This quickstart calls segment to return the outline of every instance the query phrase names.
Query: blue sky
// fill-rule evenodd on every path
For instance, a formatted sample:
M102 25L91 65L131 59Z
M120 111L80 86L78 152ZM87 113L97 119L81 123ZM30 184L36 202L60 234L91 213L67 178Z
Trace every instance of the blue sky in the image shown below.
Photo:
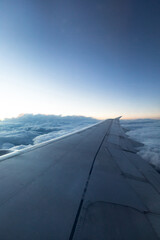
M0 98L1 106L0 119L7 117L13 117L23 113L31 113L73 115L82 115L102 118L115 117L121 115L125 118L131 118L160 117L160 43L160 4L159 0L150 1L148 0L130 0L80 1L48 0L44 1L40 0L0 0L0 64L1 68L0 73L0 87L1 91Z

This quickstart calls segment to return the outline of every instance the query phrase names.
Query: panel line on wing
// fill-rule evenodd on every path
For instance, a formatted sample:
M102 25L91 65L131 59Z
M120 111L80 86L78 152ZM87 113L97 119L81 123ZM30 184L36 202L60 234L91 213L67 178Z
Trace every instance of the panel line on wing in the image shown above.
M74 234L78 221L79 217L82 207L84 201L85 193L86 193L90 178L95 162L97 156L104 141L104 140L108 134L109 134L110 130L113 120L112 119L108 128L108 130L103 138L101 143L96 153L91 166L89 173L88 178L86 182L86 183L82 196L78 210L76 216L71 232L69 239L70 240L72 240L74 236Z

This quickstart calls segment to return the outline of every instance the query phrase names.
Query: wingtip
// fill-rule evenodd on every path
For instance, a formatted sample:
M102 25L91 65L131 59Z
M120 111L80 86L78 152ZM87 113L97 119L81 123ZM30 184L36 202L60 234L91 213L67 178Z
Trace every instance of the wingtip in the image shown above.
M121 116L120 116L115 119L119 119L123 117Z

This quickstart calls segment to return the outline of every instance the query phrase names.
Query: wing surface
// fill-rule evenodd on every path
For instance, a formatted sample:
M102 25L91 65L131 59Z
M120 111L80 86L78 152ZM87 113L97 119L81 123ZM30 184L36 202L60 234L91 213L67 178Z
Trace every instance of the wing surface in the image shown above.
M42 240L46 239L49 240L79 240L134 239L138 240L147 239L149 240L160 239L160 176L151 166L137 155L135 147L138 144L129 139L121 127L118 118L104 121L92 127L49 143L39 147L23 152L15 156L1 157L0 168L0 240L21 240L25 239Z

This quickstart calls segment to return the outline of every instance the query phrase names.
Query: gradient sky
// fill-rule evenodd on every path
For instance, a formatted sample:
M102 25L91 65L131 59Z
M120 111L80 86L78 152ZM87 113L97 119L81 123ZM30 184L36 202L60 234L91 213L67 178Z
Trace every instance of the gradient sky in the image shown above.
M78 0L4 0L0 0L0 7L0 119L17 116L22 113L32 113L74 115L82 115L100 118L116 117L120 115L126 118L160 117L160 0Z

